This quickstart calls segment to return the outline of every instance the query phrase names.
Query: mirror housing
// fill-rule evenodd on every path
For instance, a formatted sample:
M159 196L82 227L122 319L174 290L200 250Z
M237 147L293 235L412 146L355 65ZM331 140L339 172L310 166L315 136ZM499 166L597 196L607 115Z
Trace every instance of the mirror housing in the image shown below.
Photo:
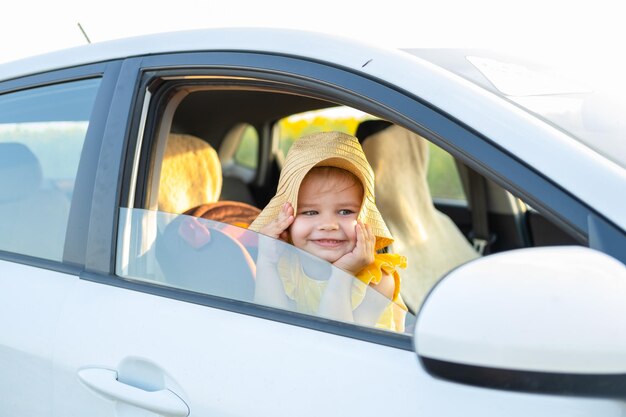
M435 286L425 301L418 315L415 332L415 349L424 368L433 376L458 382L486 387L529 392L626 398L626 266L610 256L588 248L571 246L520 249L492 255L469 262L452 271Z

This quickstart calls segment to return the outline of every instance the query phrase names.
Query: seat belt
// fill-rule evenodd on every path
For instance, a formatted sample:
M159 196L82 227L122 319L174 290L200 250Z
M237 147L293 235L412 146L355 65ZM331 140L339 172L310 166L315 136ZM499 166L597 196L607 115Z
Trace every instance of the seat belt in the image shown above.
M484 177L467 166L467 171L469 182L470 205L472 218L472 229L470 236L474 249L481 255L485 255L489 253L490 246L495 240L495 236L489 233L487 203L486 181Z

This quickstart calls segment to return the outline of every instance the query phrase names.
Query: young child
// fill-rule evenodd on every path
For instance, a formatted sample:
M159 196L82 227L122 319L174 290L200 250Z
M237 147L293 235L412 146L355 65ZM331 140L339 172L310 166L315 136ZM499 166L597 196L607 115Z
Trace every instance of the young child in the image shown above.
M321 316L399 331L404 331L403 321L405 309L399 296L400 278L395 268L407 266L405 258L396 254L379 254L375 251L389 245L393 240L375 204L373 173L356 138L339 132L325 132L303 137L296 141L289 151L279 181L277 193L250 226L250 230L290 243L295 247L330 263L338 268L324 268L324 264L312 257L303 256L302 252L284 250L285 246L266 239L260 240L255 289L255 301L261 303Z

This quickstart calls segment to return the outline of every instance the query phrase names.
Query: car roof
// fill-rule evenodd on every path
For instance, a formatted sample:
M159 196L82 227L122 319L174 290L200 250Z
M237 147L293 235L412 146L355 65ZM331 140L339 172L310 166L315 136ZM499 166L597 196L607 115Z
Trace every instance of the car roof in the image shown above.
M220 29L204 29L152 34L89 44L26 58L0 65L0 81L46 71L91 63L143 55L180 52L211 51L240 51L244 50L292 55L302 55L303 45L307 45L306 56L342 54L355 61L355 65L362 65L373 57L371 55L374 50L383 55L391 53L382 48L374 48L370 45L335 35L288 29L256 28L222 28Z

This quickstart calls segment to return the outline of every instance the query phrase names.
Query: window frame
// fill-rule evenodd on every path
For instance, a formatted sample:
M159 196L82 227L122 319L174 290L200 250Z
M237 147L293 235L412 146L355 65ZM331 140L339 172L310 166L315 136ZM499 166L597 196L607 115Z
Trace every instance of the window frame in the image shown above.
M156 102L150 98L150 85L178 77L244 77L260 79L273 84L284 85L285 92L297 93L308 92L315 97L354 107L403 126L420 134L455 157L534 206L543 209L558 224L587 242L587 218L592 215L601 217L584 204L533 169L514 157L462 123L407 92L391 86L379 80L338 67L301 58L262 53L242 52L195 52L155 55L141 58L141 68L136 68L138 61L128 65L126 78L138 70L136 76L140 81L134 86L124 85L135 92L134 96L120 98L131 116L131 120L110 118L106 126L122 121L128 122L124 140L121 140L122 128L117 126L117 135L104 135L103 148L110 148L125 155L117 155L114 165L105 167L105 155L101 155L97 178L109 175L108 204L99 218L92 213L88 252L94 256L92 272L83 273L82 278L106 284L308 328L407 350L413 350L412 337L327 320L268 307L170 288L161 287L157 284L133 282L115 276L115 254L118 207L134 207L135 199L133 180L145 174L145 163L141 163L139 157L158 120L150 114L149 108ZM259 151L263 154L270 151L269 144L264 143ZM116 186L122 191L119 196L112 191ZM105 237L95 233L102 229L106 232ZM488 166L481 161L490 161Z

